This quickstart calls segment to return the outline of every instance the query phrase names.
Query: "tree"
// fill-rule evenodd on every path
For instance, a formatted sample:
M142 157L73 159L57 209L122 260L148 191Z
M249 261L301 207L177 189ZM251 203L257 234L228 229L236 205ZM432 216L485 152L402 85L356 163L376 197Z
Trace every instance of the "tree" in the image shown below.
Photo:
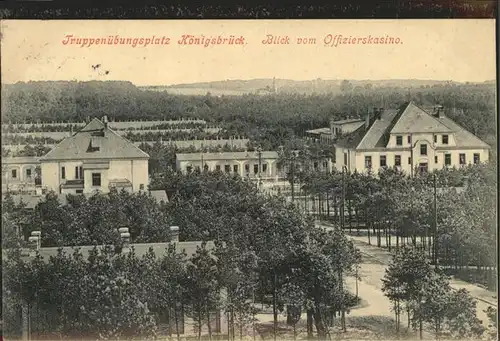
M30 259L23 259L20 249L9 250L5 265L6 289L19 304L26 302L32 312L40 312L38 323L32 331L40 335L57 332L60 337L89 337L98 339L145 337L155 335L156 324L146 305L138 297L139 289L142 283L132 282L127 264L126 257L136 257L132 254L127 255L116 255L112 248L108 247L99 250L95 248L90 251L86 260L78 249L70 256L60 250L56 256L45 261L40 255Z
M488 329L488 336L493 340L497 339L498 329L498 316L497 309L494 308L490 306L485 312L487 315L489 320Z
M282 301L286 307L287 317L287 322L292 325L293 329L293 337L295 341L297 337L297 333L296 326L301 318L302 308L306 306L306 297L303 289L300 282L296 283L289 281L281 288L279 296L281 301Z
M218 293L218 289L216 261L209 251L206 247L206 243L202 243L202 247L198 246L196 252L192 257L187 266L187 286L189 301L193 315L195 319L198 330L198 338L201 339L203 321L206 321L210 339L212 338L212 330L211 313L216 309L219 300Z
M410 322L415 316L412 312L415 306L414 302L421 302L422 298L422 289L427 280L427 276L433 271L425 255L421 250L406 246L399 249L395 252L382 280L383 285L382 290L387 297L395 304L396 320L398 324L400 320L401 303L406 304L406 311L408 315L408 327L410 326ZM424 322L418 315L418 322Z
M436 339L438 339L442 331L446 314L450 306L450 300L451 288L445 278L441 275L431 271L423 282L418 297L411 304L413 307L413 319L414 329L419 328L422 321L431 325L433 330L434 330Z
M468 293L466 289L460 289L456 291L453 291L449 297L449 301L443 315L447 326L453 336L458 339L467 338L475 338L479 337L484 333L485 329L482 324L482 322L477 318L476 309L476 303L474 298Z
M353 88L353 86L350 81L346 80L343 80L340 85L340 89L343 93L347 93L351 91Z

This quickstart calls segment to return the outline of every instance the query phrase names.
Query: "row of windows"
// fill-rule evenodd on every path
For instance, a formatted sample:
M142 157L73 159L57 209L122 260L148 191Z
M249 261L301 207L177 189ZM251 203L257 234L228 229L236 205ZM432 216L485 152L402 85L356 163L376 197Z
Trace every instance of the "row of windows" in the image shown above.
M101 186L101 173L92 173L92 186ZM84 179L83 168L82 166L75 166L75 179L78 180L82 180ZM61 170L61 177L62 179L66 179L66 167L62 165Z
M81 166L75 166L75 179L84 179L83 172L83 167ZM66 179L66 168L67 167L63 166L61 168L61 179Z
M446 145L448 145L449 141L449 135L441 135L441 144ZM403 144L403 136L401 135L397 135L396 138L396 145L398 146L402 146ZM412 140L410 135L408 135L407 138L407 143L410 144L412 143ZM434 139L434 143L437 143L438 139L438 135L434 135L433 138Z
M253 165L253 170L254 174L258 174L259 172L259 167L258 163ZM224 172L229 173L231 172L231 165L224 165ZM232 169L234 173L239 173L239 165L232 165ZM267 172L268 168L268 165L264 163L261 168L261 172ZM246 173L250 173L250 165L246 163L245 167L245 171ZM193 170L192 166L187 166L186 169L189 173ZM216 171L221 171L221 165L216 165ZM208 165L204 164L204 170L208 172L209 168ZM200 170L199 166L195 169Z
M11 172L11 178L15 179L19 176L18 175L17 169L12 169ZM27 178L31 178L32 176L32 170L33 169L30 168L26 169L26 176Z
M466 155L465 153L459 153L459 165L467 165ZM365 168L372 168L372 156L365 156ZM380 167L387 167L387 156L381 154L380 159ZM444 154L444 164L447 166L451 166L451 154ZM401 155L394 155L394 166L401 166ZM480 153L474 153L473 160L474 164L480 164ZM437 164L439 161L438 156L435 156L434 160ZM408 157L408 164L412 164L411 157ZM346 153L344 159L346 163L346 158L347 154Z

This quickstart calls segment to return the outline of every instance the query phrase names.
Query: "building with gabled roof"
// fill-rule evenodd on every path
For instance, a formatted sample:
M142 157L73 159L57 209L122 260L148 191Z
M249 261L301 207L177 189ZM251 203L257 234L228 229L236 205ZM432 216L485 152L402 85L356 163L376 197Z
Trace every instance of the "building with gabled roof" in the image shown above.
M350 171L370 171L377 173L379 169L387 167L395 167L410 175L420 172L430 171L447 167L462 167L470 164L488 161L490 146L443 114L443 107L438 106L431 112L426 111L413 102L407 102L397 110L386 110L377 108L371 114L367 114L364 124L352 132L338 139L335 144L335 168L340 171L345 167Z
M40 158L42 181L42 187L63 194L91 193L95 191L106 193L113 187L130 191L146 190L149 181L148 174L148 163L149 155L141 150L133 143L109 128L107 120L105 116L102 121L95 118L79 131L63 140L44 156Z

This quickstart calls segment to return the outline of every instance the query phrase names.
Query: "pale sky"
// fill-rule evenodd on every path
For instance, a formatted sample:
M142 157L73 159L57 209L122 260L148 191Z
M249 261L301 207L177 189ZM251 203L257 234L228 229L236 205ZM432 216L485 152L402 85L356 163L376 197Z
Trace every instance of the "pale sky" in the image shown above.
M496 79L495 23L493 19L473 19L457 20L437 19L433 20L213 20L150 20L87 20L70 21L6 20L1 22L2 42L1 46L2 82L50 80L126 80L138 85L163 85L232 79L281 78L298 80L325 79L421 79L481 82ZM74 44L63 44L67 34L77 38L106 38L117 35L121 38L144 38L152 39L170 37L170 44L141 46L96 44L84 47ZM182 46L177 43L183 34L230 37L244 37L245 45ZM351 37L397 37L401 43L389 45L356 44L325 46L325 41L336 35ZM291 45L275 45L261 44L268 34L279 36L289 36ZM316 38L316 45L296 45L296 37ZM95 71L91 65L102 64Z

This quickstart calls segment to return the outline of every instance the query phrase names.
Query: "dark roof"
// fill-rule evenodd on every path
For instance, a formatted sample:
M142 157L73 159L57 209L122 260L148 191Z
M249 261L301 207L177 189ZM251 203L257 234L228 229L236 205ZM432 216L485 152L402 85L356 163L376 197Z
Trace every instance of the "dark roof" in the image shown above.
M166 242L164 243L151 243L131 244L129 248L133 248L136 255L140 257L148 253L151 247L157 258L158 257L162 257L165 253L169 245L175 242ZM177 242L176 250L178 253L185 252L188 258L195 254L198 246L202 245L202 241L189 241L185 242ZM69 246L65 247L62 247L62 251L66 254L71 256L78 248L85 259L89 256L89 251L93 250L95 246L80 246L78 247ZM41 247L39 252L45 262L48 262L51 257L57 256L60 247ZM215 245L213 241L208 241L206 247L210 250L214 249ZM105 246L101 245L95 247L99 250L102 250ZM30 256L35 256L35 251L30 252ZM2 252L4 257L6 256L5 252Z
M388 128L390 127L398 113L398 110L386 109L382 114L379 119L372 118L370 127L360 142L357 146L357 149L367 149L380 147L383 148L387 145L388 140L387 139L389 130Z
M459 125L449 118L443 115L436 119L454 131L455 142L457 147L462 147L475 148L473 147L482 148L492 148L488 144L483 141L476 136L465 129Z
M112 130L99 120L95 118L88 124L74 135L63 140L44 156L40 158L40 161L57 160L73 160L96 159L102 159L106 160L113 159L131 159L138 158L145 159L150 158L148 154L144 152L128 140ZM91 151L90 145L95 142L99 145L99 151Z
M30 209L34 209L39 202L45 200L45 195L16 194L11 195L13 199L15 204L19 204L21 201L26 204L26 208ZM154 198L159 202L164 201L162 202L168 203L168 196L164 190L154 190L149 192L153 198ZM67 195L59 195L58 198L62 206L67 204ZM84 193L78 195L83 195L88 198L94 194L92 193ZM70 180L66 183L73 181L80 181L78 180ZM5 198L4 194L1 198ZM72 184L76 187L78 185Z
M413 102L409 102L401 114L391 131L391 133L399 133L403 134L414 133L452 133L451 129L443 124L432 115L428 113Z
M232 152L210 153L182 153L176 154L177 161L200 161L202 157L204 161L215 160L226 160L249 159L258 159L258 151L249 151L247 152ZM261 157L267 159L278 159L278 152L272 151L261 151Z
M335 144L336 146L350 149L355 149L361 141L365 135L366 134L366 130L365 125L363 125L357 129L353 132L343 136L337 140Z

